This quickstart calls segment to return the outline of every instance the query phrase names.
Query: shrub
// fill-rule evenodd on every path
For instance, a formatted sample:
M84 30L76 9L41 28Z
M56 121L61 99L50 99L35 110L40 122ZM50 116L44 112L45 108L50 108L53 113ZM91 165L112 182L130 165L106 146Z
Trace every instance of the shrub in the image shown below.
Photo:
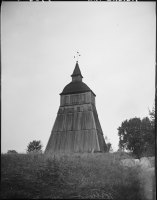
M2 181L1 198L24 198L43 199L66 198L85 198L118 199L143 199L140 179L138 179L138 169L134 169L122 168L119 164L119 162L123 157L130 158L130 156L126 154L121 155L117 153L103 153L89 154L87 153L66 155L62 154L54 156L48 157L42 154L19 154L15 155L7 154L2 155L2 173L1 177Z
M7 154L16 154L18 153L14 150L9 150L8 149Z
M42 146L41 141L37 141L35 140L33 141L28 144L26 152L29 153L42 153Z

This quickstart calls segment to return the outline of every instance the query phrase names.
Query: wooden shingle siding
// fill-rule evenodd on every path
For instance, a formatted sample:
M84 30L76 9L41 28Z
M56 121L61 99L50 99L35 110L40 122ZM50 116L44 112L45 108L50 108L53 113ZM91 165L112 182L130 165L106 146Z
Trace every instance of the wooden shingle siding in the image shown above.
M99 121L98 116L96 112L93 112L94 118L95 118L96 128L101 134L103 134L101 126Z
M71 94L65 95L61 95L60 105L62 106L71 105L77 105L75 104L80 105L78 104L92 103L95 107L95 97L92 92L84 92L86 93Z
M91 152L92 150L93 149L97 151L101 151L104 152L104 151L101 144L100 144L98 140L99 140L98 134L96 130L88 131L90 130L83 130L81 131L77 131L71 132L73 131L63 132L52 132L51 136L46 149L47 152L50 153L56 152L62 150L60 151L77 152ZM55 140L55 144L54 142Z
M59 115L57 116L56 121L53 128L46 150L46 152L53 151L51 152L56 152L62 150L62 151L75 152L89 152L93 149L96 151L100 151L104 152L105 151L105 147L106 145L103 137L102 132L99 131L95 125L96 124L96 120L94 119L94 115L92 111L91 111L86 112L70 113Z
M85 112L80 112L72 113L62 114L58 114L53 128L53 131L66 131L81 130L96 129L97 127L95 121L94 116L92 111L89 111Z
M54 125L45 151L46 154L52 154L56 152L91 152L92 150L104 152L106 151L106 146L101 126L98 117L97 111L95 105L95 97L92 92L88 92L75 94L61 95L60 105Z
M105 141L103 137L103 134L101 133L97 130L97 134L99 142L100 147L100 151L105 152L107 149Z

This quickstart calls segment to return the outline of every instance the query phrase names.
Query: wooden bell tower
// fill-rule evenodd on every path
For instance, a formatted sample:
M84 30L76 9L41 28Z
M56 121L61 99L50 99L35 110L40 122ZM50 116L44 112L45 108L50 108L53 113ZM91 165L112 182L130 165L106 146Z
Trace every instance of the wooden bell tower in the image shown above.
M82 82L83 77L79 68L78 61L76 61L75 68L71 76L72 80L69 84L65 86L63 90L60 94L60 105L54 125L44 154L53 154L59 152L67 153L82 152L89 152L93 151L100 152L106 152L106 144L103 135L102 129L99 120L96 108L95 101L95 94L86 84Z

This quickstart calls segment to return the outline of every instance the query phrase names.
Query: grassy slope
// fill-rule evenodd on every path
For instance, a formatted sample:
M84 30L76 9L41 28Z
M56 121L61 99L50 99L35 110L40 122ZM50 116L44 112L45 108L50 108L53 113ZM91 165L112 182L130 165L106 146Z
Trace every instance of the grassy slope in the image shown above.
M134 169L122 168L119 164L119 160L129 157L128 155L124 154L123 155L116 153L111 154L107 153L105 154L78 154L66 156L60 156L51 158L47 158L43 155L21 154L10 155L6 154L1 154L1 199L36 199L41 198L45 199L62 198L85 198L118 199L144 199L142 185L142 180L138 177L139 169Z

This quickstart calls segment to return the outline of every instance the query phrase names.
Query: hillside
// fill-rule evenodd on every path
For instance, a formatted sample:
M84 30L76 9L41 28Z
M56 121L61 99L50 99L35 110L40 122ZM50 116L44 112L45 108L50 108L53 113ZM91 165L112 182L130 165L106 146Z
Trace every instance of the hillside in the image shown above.
M131 156L125 153L97 153L93 154L85 154L63 155L48 158L43 155L35 154L17 154L13 155L5 154L1 154L1 199L40 199L38 198L47 199L61 198L76 199L126 199L147 199L144 192L144 183L145 179L141 177L139 168L125 168L119 165L119 160L126 158L131 158Z

